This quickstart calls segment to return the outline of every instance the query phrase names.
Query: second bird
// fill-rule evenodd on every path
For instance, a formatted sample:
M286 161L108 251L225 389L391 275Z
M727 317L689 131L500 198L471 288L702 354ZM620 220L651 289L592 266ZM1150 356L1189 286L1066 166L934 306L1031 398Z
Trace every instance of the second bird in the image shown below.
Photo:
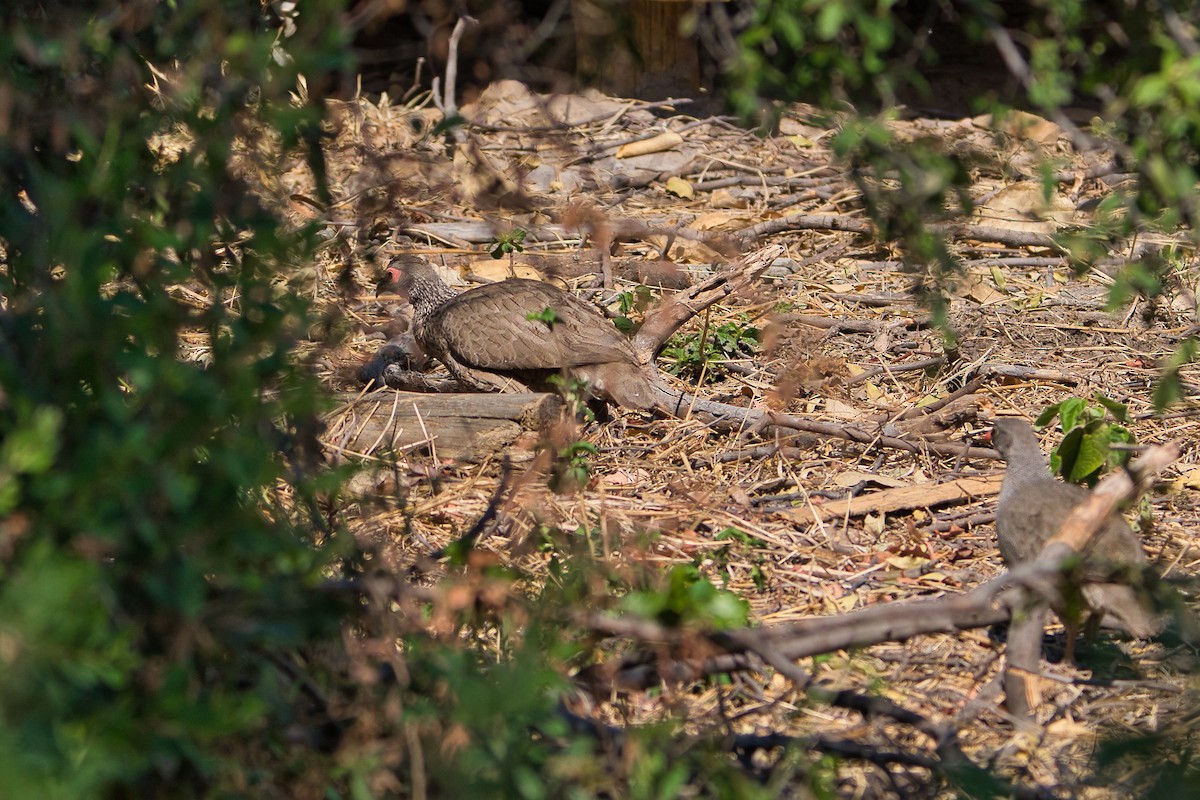
M998 502L996 526L1000 552L1007 565L1011 567L1034 560L1046 543L1061 527L1073 509L1090 495L1080 486L1060 482L1053 477L1032 427L1021 419L998 419L994 424L992 441L1008 464ZM1091 615L1099 617L1100 624L1121 630L1137 638L1147 638L1162 629L1162 623L1129 584L1096 582L1083 585L1081 593ZM1137 537L1122 517L1115 513L1093 540L1083 559L1082 576L1102 579L1110 575L1115 567L1146 565L1146 557ZM1068 623L1068 645L1073 644L1075 630Z

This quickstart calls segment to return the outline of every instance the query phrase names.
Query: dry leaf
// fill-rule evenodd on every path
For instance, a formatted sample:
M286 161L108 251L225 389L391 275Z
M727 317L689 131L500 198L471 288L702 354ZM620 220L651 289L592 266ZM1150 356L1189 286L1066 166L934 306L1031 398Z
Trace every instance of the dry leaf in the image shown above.
M619 470L600 476L597 484L603 486L618 486L639 485L643 484L649 480L649 474L646 470L638 469L633 470Z
M665 132L654 137L624 145L618 149L615 155L617 159L627 158L670 150L680 146L684 141L682 136L674 132Z
M989 269L993 281L998 289L1002 291L1006 289L1007 282L1002 270L1000 270L998 266L992 264Z
M729 189L721 188L712 192L709 199L709 205L714 208L744 209L750 204L746 198L736 195Z
M991 275L990 270L971 270L960 276L954 291L955 296L971 299L982 305L999 303L1009 299L1006 295L998 291L990 279Z
M861 415L858 409L850 405L844 403L834 398L828 398L826 402L826 411L831 415L839 418L848 419L858 419Z
M863 482L867 482L886 487L893 488L908 485L906 481L900 480L883 475L852 470L848 470L837 474L833 480L834 484L842 488L849 488Z
M1061 128L1055 123L1033 114L1021 111L1013 111L1004 115L998 126L992 114L986 114L975 118L971 121L979 127L990 130L999 130L1014 137L1030 140L1044 145L1055 141L1063 135Z
M670 193L685 199L693 199L695 194L692 185L687 181L676 176L671 176L666 182L666 190Z
M688 228L701 231L720 230L738 230L758 221L745 214L740 214L723 211L714 211L700 215L687 225Z
M891 556L885 559L886 564L900 570L908 570L917 568L930 562L928 558L917 556Z
M1066 198L1055 192L1047 202L1040 182L1024 181L1007 186L976 207L974 221L978 224L1021 232L1054 233L1060 225L1065 225L1074 222L1075 206Z
M508 259L495 259L487 258L472 262L469 266L471 274L477 278L487 281L495 282L514 277L536 280L544 280L543 276L538 270L526 264L516 263L512 265L512 274L510 274L510 265ZM549 281L561 285L563 281Z
M856 595L852 594L848 594L837 598L826 598L825 602L829 608L831 613L836 613L854 610L858 605L858 599Z
M1046 732L1055 736L1075 740L1088 739L1094 736L1095 732L1091 726L1082 724L1069 717L1065 717L1050 723L1046 727Z
M1186 488L1189 489L1200 489L1200 467L1196 467L1185 472L1175 479L1172 483L1172 489L1176 491L1181 491Z

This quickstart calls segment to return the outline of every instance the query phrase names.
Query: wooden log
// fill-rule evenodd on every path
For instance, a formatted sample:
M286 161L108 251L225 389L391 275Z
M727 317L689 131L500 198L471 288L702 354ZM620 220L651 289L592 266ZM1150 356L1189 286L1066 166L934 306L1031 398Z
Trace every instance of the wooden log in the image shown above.
M562 418L563 401L557 395L540 393L485 394L481 393L429 394L386 390L367 394L338 393L339 407L327 417L328 429L322 440L331 451L344 456L365 456L386 453L435 453L438 458L476 462L505 451L515 462L532 458L538 441Z

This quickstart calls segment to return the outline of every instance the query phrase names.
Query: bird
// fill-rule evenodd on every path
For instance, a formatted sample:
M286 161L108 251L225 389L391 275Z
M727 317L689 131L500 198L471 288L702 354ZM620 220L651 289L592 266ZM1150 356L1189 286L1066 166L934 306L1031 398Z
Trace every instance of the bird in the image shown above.
M413 333L422 350L442 362L458 382L477 391L511 391L546 390L553 387L552 377L564 374L587 383L590 393L630 409L663 409L678 404L680 395L666 387L653 363L642 363L630 342L600 310L563 289L540 281L513 278L457 292L447 285L429 262L418 255L403 253L390 260L376 293L388 290L407 297L414 308Z
M1003 417L994 422L991 441L1007 463L996 512L996 528L1001 557L1010 568L1034 560L1051 537L1057 533L1073 509L1089 496L1088 490L1076 485L1060 482L1053 477L1032 426L1025 420ZM1080 590L1091 633L1099 625L1117 629L1139 639L1149 638L1161 630L1162 622L1129 584L1104 581L1117 569L1124 567L1144 568L1147 560L1139 540L1123 518L1115 513L1093 538L1083 557L1081 577L1086 581ZM1064 621L1067 631L1066 659L1071 660L1078 627L1061 603L1054 609Z

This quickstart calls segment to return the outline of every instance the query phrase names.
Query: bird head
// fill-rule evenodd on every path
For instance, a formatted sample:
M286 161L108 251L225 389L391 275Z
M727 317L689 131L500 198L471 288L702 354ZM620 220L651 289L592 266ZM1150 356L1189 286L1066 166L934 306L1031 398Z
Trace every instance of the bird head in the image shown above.
M419 257L407 254L402 254L393 258L381 276L376 287L376 296L387 293L406 295L412 269L422 262Z
M1036 435L1031 425L1026 420L1009 417L1002 417L994 421L990 437L993 447L998 450L1005 459L1009 460L1012 455L1022 452L1027 452L1040 454L1040 446Z

